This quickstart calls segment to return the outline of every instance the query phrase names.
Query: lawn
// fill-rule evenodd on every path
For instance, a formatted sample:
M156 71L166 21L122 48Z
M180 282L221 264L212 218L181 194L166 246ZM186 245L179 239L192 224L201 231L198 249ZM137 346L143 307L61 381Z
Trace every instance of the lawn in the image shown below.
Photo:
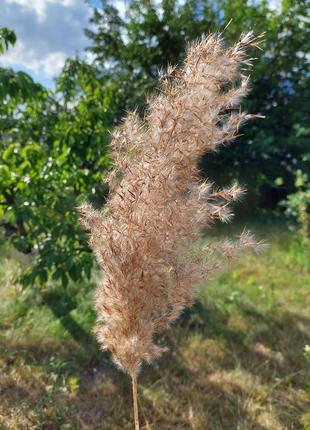
M260 256L246 255L232 269L221 274L209 284L200 288L199 297L192 310L184 312L182 318L157 341L169 345L169 351L158 361L151 366L145 366L139 378L139 396L142 430L190 429L201 430L310 430L310 346L310 317L309 244L302 244L284 227L261 227L261 236L267 237L270 245L266 252ZM133 428L131 403L130 380L115 368L107 354L99 352L91 333L94 316L91 305L94 282L71 285L65 290L51 284L43 290L29 289L23 290L15 280L18 270L17 257L3 247L1 256L0 323L0 429L28 430L71 429L125 430Z

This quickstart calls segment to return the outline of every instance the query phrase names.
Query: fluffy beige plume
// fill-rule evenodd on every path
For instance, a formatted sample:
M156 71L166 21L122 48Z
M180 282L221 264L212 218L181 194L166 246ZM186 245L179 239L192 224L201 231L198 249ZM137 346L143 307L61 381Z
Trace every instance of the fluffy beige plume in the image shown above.
M112 142L114 167L108 178L110 193L108 201L102 211L96 211L88 203L80 207L83 225L90 231L90 243L95 252L104 275L97 288L96 307L98 318L96 332L102 347L110 350L120 367L132 375L136 373L144 360L149 362L161 354L163 349L153 343L154 335L169 326L180 314L184 307L190 306L195 296L195 286L202 281L208 280L213 273L237 255L242 248L259 248L249 233L244 232L236 242L226 240L219 243L202 246L199 252L194 247L201 235L202 228L209 226L215 220L228 221L231 217L230 203L240 198L244 191L236 185L217 191L209 182L201 182L198 175L197 163L202 155L208 151L214 151L237 136L240 125L254 116L241 112L239 108L240 101L248 92L248 76L243 76L243 71L249 68L251 61L246 54L246 49L258 42L251 32L241 36L240 42L229 48L224 47L221 35L211 35L190 46L183 68L170 68L166 76L162 78L159 93L149 100L148 110L143 120L135 113L130 113L120 128L114 133Z

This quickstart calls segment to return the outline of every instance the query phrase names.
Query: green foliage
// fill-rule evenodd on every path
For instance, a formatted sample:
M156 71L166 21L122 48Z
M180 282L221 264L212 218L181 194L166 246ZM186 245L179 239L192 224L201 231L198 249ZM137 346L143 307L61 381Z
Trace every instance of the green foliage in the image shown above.
M7 99L8 97L13 98L18 97L21 103L25 100L30 98L34 98L38 93L44 91L40 84L35 83L31 77L24 72L20 71L16 72L12 69L8 69L0 68L0 99L1 103ZM2 115L6 114L4 109L0 106L0 114L2 110Z
M41 86L34 83L31 77L22 71L16 72L11 69L0 68L0 118L7 112L1 107L2 103L6 103L8 97L11 98L18 97L20 102L28 98L35 96L38 92L43 90ZM0 55L9 49L9 45L14 46L16 42L16 37L15 32L7 28L0 28Z
M308 175L306 153L310 133L308 104L310 84L309 65L309 43L308 0L284 0L278 11L270 10L268 1L250 2L243 0L193 0L182 2L167 0L155 4L149 0L131 0L126 3L126 17L121 17L111 1L102 0L102 8L95 9L86 33L91 42L89 48L94 58L93 65L78 58L68 59L57 81L55 91L46 90L25 73L0 67L0 223L3 228L2 239L10 241L18 250L31 256L31 264L23 274L24 284L44 284L52 278L66 285L70 279L76 281L90 274L93 261L87 245L86 236L79 227L76 207L81 200L88 199L98 206L103 203L107 192L101 181L109 167L109 132L123 117L126 110L137 108L143 113L145 105L145 95L154 89L159 70L166 68L167 63L178 64L184 56L186 44L201 34L222 29L229 20L234 19L225 31L227 43L234 42L241 32L253 29L258 34L266 30L263 51L252 53L258 57L252 75L252 90L245 103L248 111L265 115L267 119L254 121L242 129L243 135L231 146L217 154L204 157L201 164L203 174L215 179L220 185L237 179L248 186L251 212L256 208L272 208L289 194L288 204L297 206L295 200L303 198L295 182L295 172L299 170ZM16 42L15 33L7 28L0 28L0 55Z
M282 202L282 204L286 209L286 214L288 217L292 217L298 222L301 239L305 242L309 240L310 206L310 184L309 179L307 173L303 173L301 170L297 170L295 174L296 176L295 182L296 192L288 195L285 201Z
M126 95L124 109L129 110L138 106L143 107L145 100L145 95L156 86L159 69L166 69L167 65L179 63L184 57L187 42L195 39L205 32L217 29L220 18L220 12L213 6L211 1L187 1L181 6L177 0L165 0L155 4L148 0L130 0L126 6L126 19L121 18L117 9L113 6L113 2L102 0L102 8L94 10L93 16L90 21L93 29L86 29L85 33L92 40L92 45L88 49L95 57L101 68L112 80L117 81L120 88ZM162 6L162 12L158 12Z
M5 27L1 28L0 29L0 54L3 54L9 47L9 45L14 46L16 42L16 36L15 32Z
M1 151L0 164L0 221L5 233L4 238L9 240L21 252L30 254L32 264L22 274L23 284L45 284L50 278L66 285L71 278L74 282L85 276L89 277L93 261L89 252L85 234L80 230L76 208L82 198L93 200L95 204L101 204L105 193L101 181L105 171L109 165L107 154L108 142L108 130L113 124L114 113L113 104L118 96L118 88L97 78L97 70L79 59L67 61L62 73L58 79L55 92L47 91L40 87L32 88L31 96L27 97L21 91L11 91L9 86L5 85L7 93L0 110L0 117L2 134L0 140ZM27 76L30 86L33 81Z
M92 41L90 49L103 70L113 79L118 81L123 92L127 94L125 108L130 109L137 104L143 111L145 91L149 92L155 85L159 70L165 68L168 63L177 64L182 60L187 42L200 36L203 32L216 31L232 20L225 32L225 38L229 44L237 39L241 31L253 30L257 33L266 32L262 53L252 53L258 57L252 75L252 90L245 102L246 110L267 116L265 120L257 120L242 129L243 134L231 147L217 155L206 155L201 166L205 174L225 183L237 178L248 185L251 199L251 206L273 208L285 195L294 190L294 177L291 171L303 166L301 161L309 136L309 118L308 101L310 96L309 53L310 34L308 1L286 0L278 11L270 10L268 1L250 2L243 0L220 0L213 2L206 0L194 0L180 3L176 0L164 0L155 4L148 0L127 2L126 15L124 19L120 17L117 10L107 1L103 0L100 11L96 9L91 20L94 28L85 31ZM285 186L277 186L275 179L282 176Z

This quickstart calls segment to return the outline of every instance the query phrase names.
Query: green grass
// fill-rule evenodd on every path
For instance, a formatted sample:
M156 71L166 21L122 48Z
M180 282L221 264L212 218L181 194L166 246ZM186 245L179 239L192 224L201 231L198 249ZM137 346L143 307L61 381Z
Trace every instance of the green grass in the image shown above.
M309 265L310 245L300 245L293 234L270 225L260 232L270 243L268 250L260 257L249 255L242 258L233 269L222 274L200 290L199 299L191 311L187 311L173 328L163 334L159 341L169 346L170 351L151 366L145 366L139 378L139 395L142 429L251 430L310 430L310 399L309 354L305 353L305 346L310 344L310 296ZM133 428L129 379L112 365L108 354L100 353L90 333L95 317L91 307L93 283L70 285L66 291L51 285L42 291L28 289L24 291L15 281L18 271L16 259L9 256L8 250L2 250L0 274L1 281L0 296L1 328L0 341L0 429L26 430L71 429L125 430Z

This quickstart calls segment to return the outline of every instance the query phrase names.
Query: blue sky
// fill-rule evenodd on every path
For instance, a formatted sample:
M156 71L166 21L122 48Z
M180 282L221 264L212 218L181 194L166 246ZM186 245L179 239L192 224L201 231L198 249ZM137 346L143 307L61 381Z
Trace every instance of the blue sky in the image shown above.
M0 66L9 67L27 72L37 81L48 87L53 87L53 77L59 73L66 58L74 55L78 52L82 53L85 46L89 44L89 40L85 37L83 29L89 26L88 21L91 15L91 7L83 0L0 0L0 27L9 27L16 32L18 42L4 55L0 56ZM113 2L122 10L124 9L124 1L118 0ZM99 0L92 0L92 5L99 6Z

